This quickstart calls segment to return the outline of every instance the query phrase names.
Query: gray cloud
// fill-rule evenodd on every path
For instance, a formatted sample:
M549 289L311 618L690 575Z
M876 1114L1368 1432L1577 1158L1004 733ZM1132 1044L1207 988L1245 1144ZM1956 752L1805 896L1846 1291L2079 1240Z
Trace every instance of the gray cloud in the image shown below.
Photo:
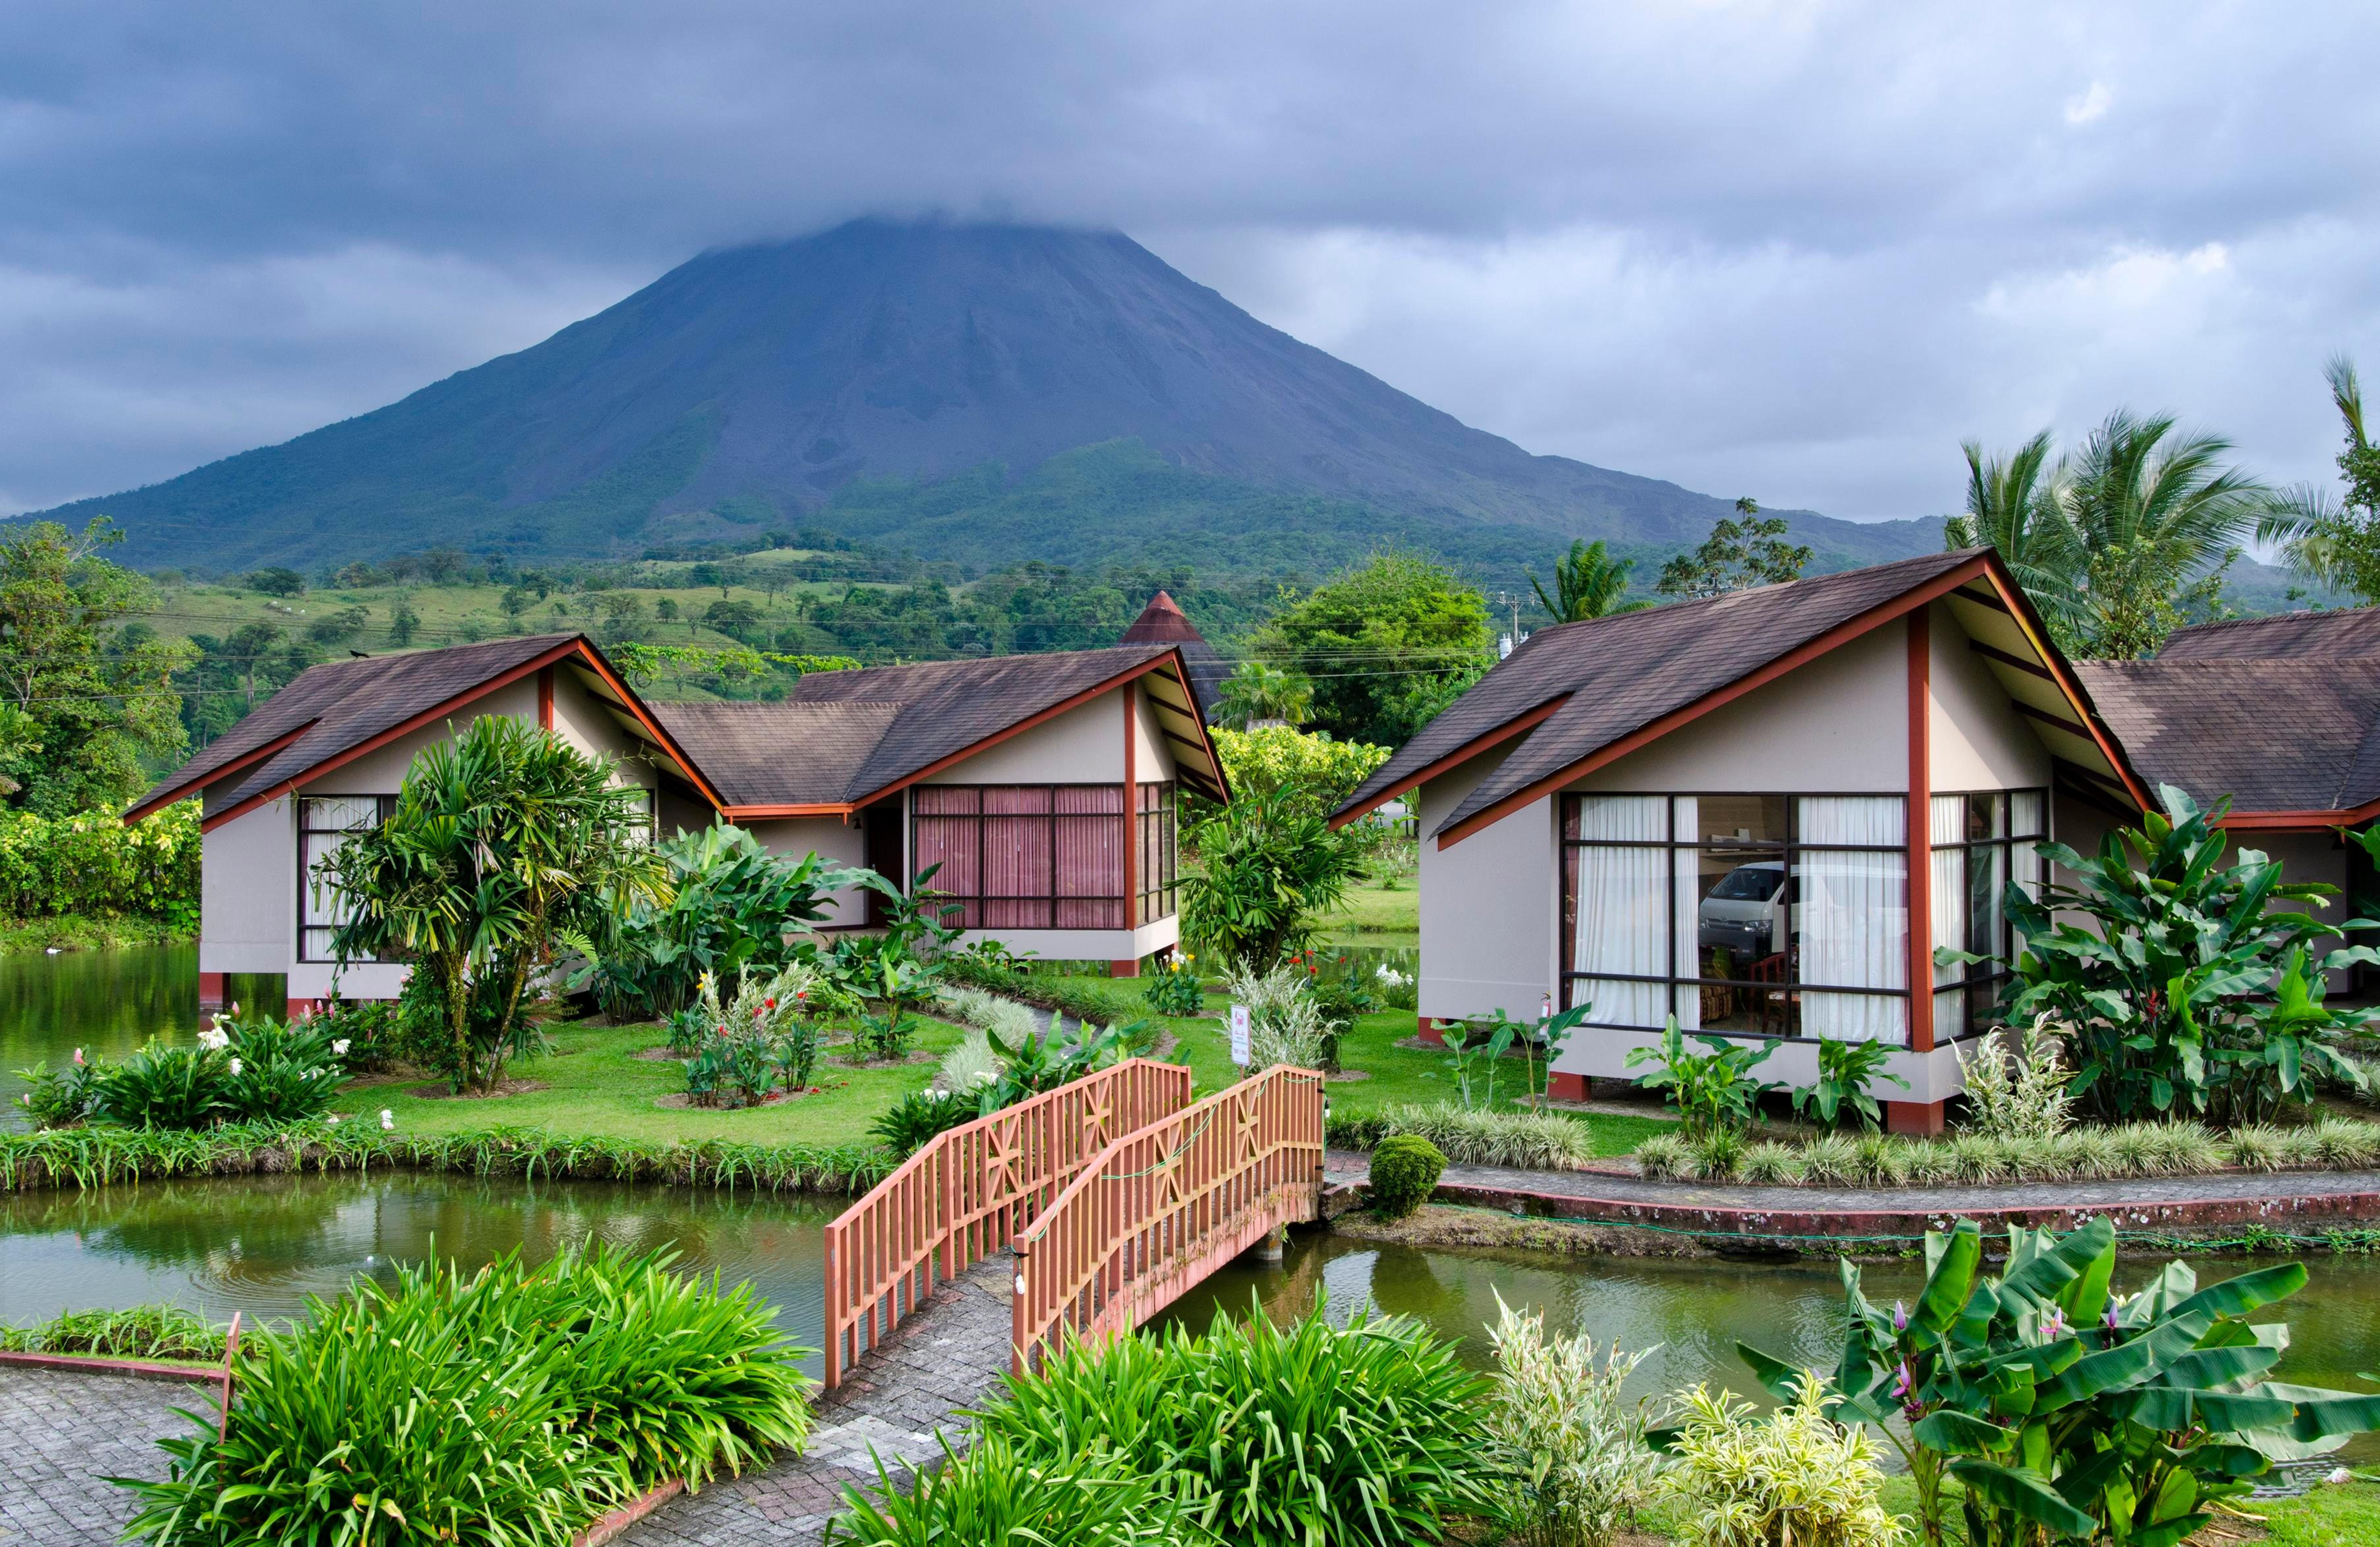
M588 313L706 245L808 230L868 210L942 210L1119 225L1267 319L1529 448L1857 518L1936 512L1958 499L1957 440L2081 428L2118 403L2168 408L2235 435L2250 465L2283 480L2326 477L2334 439L2316 370L2339 347L2380 363L2369 60L2380 22L2359 8L1752 4L1670 6L676 4L77 6L32 0L0 11L0 509L119 489L370 408Z

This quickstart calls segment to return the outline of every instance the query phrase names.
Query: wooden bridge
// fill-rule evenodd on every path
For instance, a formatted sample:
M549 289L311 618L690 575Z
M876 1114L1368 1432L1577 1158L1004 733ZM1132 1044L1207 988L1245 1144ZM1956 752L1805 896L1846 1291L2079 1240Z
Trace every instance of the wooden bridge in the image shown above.
M1320 1073L1280 1066L1194 1102L1188 1068L1135 1058L940 1135L825 1228L825 1385L834 1387L862 1352L883 1342L936 1288L1003 1249L1014 1253L1014 1362L1020 1370L1066 1333L1094 1338L1129 1331L1281 1225L1318 1217L1323 1173L1323 1087Z

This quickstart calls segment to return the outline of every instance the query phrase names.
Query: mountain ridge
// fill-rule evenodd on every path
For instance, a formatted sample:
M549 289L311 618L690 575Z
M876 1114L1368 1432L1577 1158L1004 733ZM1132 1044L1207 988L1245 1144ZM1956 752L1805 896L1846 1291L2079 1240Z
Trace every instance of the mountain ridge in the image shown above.
M36 513L67 522L105 512L125 528L131 562L226 566L383 556L441 544L542 557L622 557L650 542L722 536L769 522L846 523L878 542L954 541L985 563L1032 557L1076 563L1099 552L1249 530L1328 506L1315 530L1344 540L1374 512L1377 539L1479 555L1547 551L1580 535L1649 553L1697 542L1732 502L1571 458L1533 455L1262 323L1117 232L871 218L796 240L711 250L540 343L450 375L387 406L149 486ZM1938 548L1939 519L1859 523L1781 511L1829 568ZM1045 469L1087 452L1100 467L1099 504L1072 478L1059 509L1014 509ZM1129 508L1144 527L1108 531ZM1264 521L1217 517L1263 507Z

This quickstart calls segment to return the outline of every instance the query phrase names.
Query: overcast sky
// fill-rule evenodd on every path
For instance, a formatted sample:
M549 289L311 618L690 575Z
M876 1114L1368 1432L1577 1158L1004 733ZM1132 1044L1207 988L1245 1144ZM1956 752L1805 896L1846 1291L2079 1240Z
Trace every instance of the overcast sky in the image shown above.
M2117 406L2168 410L2233 436L2248 467L2279 481L2331 479L2338 436L2319 368L2343 348L2380 373L2380 212L2373 196L2380 9L2355 5L1645 4L1637 6L1135 0L995 5L413 1L403 6L18 0L0 9L0 512L116 491L370 408L601 309L705 247L808 231L862 213L937 211L1117 226L1263 318L1527 449L1856 518L1941 513L1960 501L1961 437L2006 444L2047 424L2072 434Z

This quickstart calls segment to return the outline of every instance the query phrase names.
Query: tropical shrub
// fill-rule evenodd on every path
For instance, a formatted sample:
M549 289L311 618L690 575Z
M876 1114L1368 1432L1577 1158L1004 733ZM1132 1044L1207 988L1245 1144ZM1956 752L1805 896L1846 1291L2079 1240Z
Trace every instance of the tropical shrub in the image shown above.
M2380 960L2380 954L2359 944L2313 959L2310 949L2324 929L2303 907L2324 904L2338 889L2318 883L2283 883L2279 863L2251 848L2224 864L2227 837L2184 791L2161 786L2162 811L2108 834L2096 857L2046 843L2040 854L2078 883L2046 883L2037 898L2012 885L2004 903L2011 923L2024 940L2007 1015L2012 1020L2047 1014L2064 1029L2075 1097L2092 1115L2119 1120L2180 1110L2224 1123L2261 1120L2287 1099L2311 1100L2313 1078L2362 1087L2363 1071L2337 1049L2340 1037L2380 1018L2380 1011L2333 1011L2321 1005L2321 969ZM2380 854L2380 838L2367 833L2357 839Z
M1694 1137L1723 1130L1740 1131L1755 1117L1758 1100L1771 1091L1783 1089L1781 1082L1760 1082L1750 1073L1775 1053L1778 1044L1772 1041L1755 1048L1718 1036L1696 1032L1695 1039L1712 1050L1707 1054L1688 1053L1674 1016L1668 1021L1661 1047L1631 1050L1625 1061L1628 1067L1649 1062L1658 1066L1635 1079L1638 1086L1662 1090L1668 1103L1679 1112L1683 1129Z
M1563 1012L1550 1012L1533 1022L1514 1021L1500 1006L1484 1026L1469 1021L1460 1022L1444 1031L1444 1042L1461 1102L1465 1107L1485 1110L1496 1108L1498 1086L1509 1054L1517 1048L1522 1055L1524 1101L1535 1108L1544 1094L1545 1082L1540 1074L1540 1058L1548 1071L1572 1032L1591 1010L1591 1005L1580 1005Z
M2049 1029L2049 1017L2044 1014L2027 1022L2022 1031L1998 1027L1978 1041L1973 1058L1953 1044L1962 1073L1966 1115L1962 1127L1970 1132L1996 1139L2042 1140L2067 1131L2072 1126L2072 1103L2060 1041Z
M109 805L68 815L46 815L26 808L0 808L0 915L24 918L75 914L100 916L124 915L155 920L178 932L195 932L200 914L200 802L191 799L171 805L128 827L121 820L121 806Z
M1196 1016L1203 1008L1203 990L1188 952L1175 953L1150 976L1144 990L1144 1000L1149 1009L1156 1014L1176 1017Z
M386 959L409 963L416 1004L443 1034L420 1039L417 1058L460 1090L497 1089L508 1059L534 1035L525 1010L566 935L575 940L628 912L637 900L658 902L671 895L664 868L647 841L643 790L615 782L610 759L586 757L555 734L506 716L473 720L457 737L432 742L415 756L388 820L350 834L315 867L314 884L342 896L350 910L332 937L338 960Z
M1014 993L1031 968L1033 952L1014 953L1000 941L980 938L963 948L951 949L941 956L944 978L997 993Z
M707 974L699 981L698 1005L688 1007L694 1021L693 1053L686 1068L687 1089L697 1105L739 1108L761 1103L783 1075L791 1092L806 1089L817 1054L819 1030L807 1003L819 975L804 962L793 961L769 978L747 972L730 1004L722 1005L718 979Z
M228 1329L212 1324L185 1309L169 1304L149 1304L119 1309L69 1310L34 1327L0 1327L0 1351L92 1356L111 1358L219 1361L224 1356Z
M1245 966L1233 967L1220 986L1232 1003L1245 1005L1248 1009L1251 1076L1277 1063L1309 1068L1322 1068L1333 1037L1312 989L1313 979L1294 959L1260 972Z
M771 975L795 959L798 947L791 936L826 920L832 893L857 883L862 873L809 854L796 858L772 853L746 829L722 822L653 844L666 885L652 895L634 897L626 909L593 918L567 939L581 964L573 986L591 990L607 1015L616 1022L669 1016L693 1000L706 973L723 983L732 997L747 971Z
M348 1048L324 1023L309 1020L284 1025L266 1017L242 1020L218 1013L191 1047L152 1041L119 1063L86 1058L79 1049L72 1063L54 1075L44 1065L18 1072L29 1087L18 1102L41 1127L64 1127L85 1121L136 1128L195 1130L227 1122L293 1123L315 1118L326 1111L345 1076L342 1055Z
M601 1248L565 1251L533 1271L511 1256L467 1276L451 1263L400 1270L393 1285L362 1276L339 1298L310 1297L298 1325L243 1342L237 1396L219 1436L215 1418L194 1419L197 1434L162 1442L171 1465L164 1480L123 1480L142 1504L128 1534L167 1546L273 1541L433 1540L563 1545L594 1517L671 1477L693 1485L770 1459L776 1445L798 1445L810 1426L799 1350L781 1343L769 1309L751 1291L668 1272L669 1255L633 1256Z
M1446 1163L1446 1156L1427 1139L1412 1135L1397 1135L1383 1139L1371 1154L1368 1171L1369 1193L1374 1209L1388 1219L1408 1217L1430 1200Z
M1658 1477L1659 1494L1679 1504L1680 1541L1701 1547L1894 1547L1906 1539L1904 1530L1882 1506L1877 1446L1863 1428L1832 1422L1824 1410L1824 1390L1815 1375L1803 1374L1773 1415L1755 1418L1752 1404L1698 1386L1685 1396L1682 1423L1656 1440L1676 1461Z
M952 1093L971 1093L999 1083L1004 1066L991 1048L988 1032L980 1028L968 1032L960 1042L943 1054L932 1084L938 1089ZM1024 1034L1032 1035L1035 1029L1028 1015Z
M391 1001L363 1001L334 1000L326 1010L311 1018L317 1029L329 1041L344 1067L352 1074L383 1073L403 1057L396 1004Z
M1658 1468L1645 1442L1647 1424L1643 1404L1625 1404L1621 1388L1646 1355L1610 1348L1599 1357L1593 1338L1585 1332L1548 1338L1541 1312L1514 1311L1498 1294L1499 1320L1489 1330L1499 1366L1495 1393L1487 1409L1486 1431L1498 1454L1505 1496L1502 1515L1514 1528L1510 1540L1519 1547L1605 1547L1651 1497Z
M1349 831L1333 831L1325 817L1307 809L1285 792L1237 798L1218 815L1189 829L1184 840L1198 852L1197 867L1180 877L1181 918L1184 935L1215 950L1234 968L1262 973L1269 970L1287 952L1305 944L1316 933L1318 918L1339 907L1348 888L1366 875L1363 839Z
M91 1115L99 1067L78 1047L67 1066L52 1072L44 1060L13 1072L25 1088L14 1101L36 1129L64 1128L82 1122Z
M1656 1180L1690 1179L1696 1174L1696 1162L1692 1149L1681 1135L1660 1134L1645 1139L1637 1146L1633 1155L1643 1175Z
M1451 1160L1463 1163L1492 1164L1537 1169L1576 1169L1595 1157L1593 1131L1585 1124L1560 1114L1475 1109L1443 1101L1435 1104L1394 1103L1370 1113L1344 1114L1334 1111L1326 1118L1326 1139L1332 1148L1371 1150L1392 1135L1408 1134L1427 1139Z
M1920 1521L1929 1544L1949 1541L1949 1512L1956 1506L1972 1547L2023 1547L2047 1535L2172 1547L2211 1518L2211 1508L2247 1493L2274 1460L2319 1454L2380 1424L2380 1397L2265 1382L2287 1344L2285 1325L2247 1320L2303 1286L2307 1270L2293 1261L2200 1288L2189 1265L2176 1261L2131 1297L2115 1293L2116 1233L2104 1217L2067 1236L2011 1226L2002 1273L1984 1275L1982 1233L1972 1221L1926 1236L1927 1277L1913 1304L1881 1310L1862 1295L1857 1266L1841 1264L1851 1312L1840 1363L1826 1402L1835 1419L1876 1429L1902 1452L1917 1489ZM1810 1379L1756 1350L1739 1348L1771 1392L1803 1402ZM1954 1503L1943 1484L1961 1484Z
M1244 1319L1219 1314L1206 1334L1195 1336L1177 1325L1160 1334L1141 1333L1098 1346L1078 1342L1046 1357L1039 1373L1012 1377L978 1414L978 1433L1012 1444L1020 1459L1040 1466L1107 1455L1131 1472L1154 1478L1194 1531L1248 1547L1333 1547L1439 1540L1451 1517L1492 1510L1496 1482L1482 1443L1487 1383L1463 1368L1454 1346L1407 1318L1358 1316L1334 1328L1319 1308L1287 1327L1276 1327L1258 1309Z
M1870 1089L1878 1078L1908 1090L1908 1080L1883 1071L1892 1050L1882 1041L1818 1039L1817 1045L1818 1079L1814 1085L1792 1089L1791 1099L1796 1114L1805 1114L1828 1127L1835 1127L1841 1114L1854 1113L1865 1127L1872 1130L1881 1126L1882 1112Z
M988 1045L1002 1064L999 1080L981 1104L988 1113L1063 1085L1139 1054L1155 1032L1146 1020L1101 1028L1083 1021L1071 1035L1062 1030L1059 1017L1053 1017L1048 1032L1031 1031L1015 1042L1006 1041L998 1032L986 1032Z
M975 1120L984 1115L965 1093L932 1087L906 1093L870 1123L868 1131L878 1139L898 1158L906 1159L942 1133Z
M1002 995L966 986L945 983L939 991L942 1005L967 1025L1014 1041L1038 1032L1040 1023L1029 1006Z
M1383 961L1374 969L1381 1004L1388 1009L1417 1010L1417 974L1403 972Z
M1308 733L1282 725L1246 731L1215 726L1208 733L1236 799L1279 794L1299 810L1328 819L1391 753L1389 748L1358 741L1341 741L1323 732ZM1184 812L1198 822L1214 813L1213 806L1194 796L1185 798Z
M1028 1459L1017 1445L997 1435L978 1435L963 1454L942 1438L942 1464L894 1477L880 1464L876 1489L844 1488L845 1514L829 1525L828 1542L854 1547L953 1547L961 1543L1014 1543L1034 1547L1176 1547L1178 1509L1152 1478L1138 1475L1111 1456L1098 1452L1055 1459Z

